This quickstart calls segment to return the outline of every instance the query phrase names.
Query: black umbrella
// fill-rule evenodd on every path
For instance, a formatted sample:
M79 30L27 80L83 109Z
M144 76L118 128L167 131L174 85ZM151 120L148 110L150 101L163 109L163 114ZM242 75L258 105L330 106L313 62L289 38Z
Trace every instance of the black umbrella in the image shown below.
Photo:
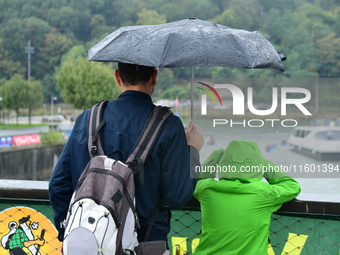
M166 67L222 66L254 69L259 68L269 68L284 71L284 67L282 63L284 56L276 51L270 42L266 39L257 31L251 32L244 30L231 28L226 26L220 25L213 22L200 20L195 18L191 18L183 20L159 25L147 25L122 27L116 30L90 49L88 55L90 61L113 62L121 62L161 68ZM192 83L193 77L190 78Z

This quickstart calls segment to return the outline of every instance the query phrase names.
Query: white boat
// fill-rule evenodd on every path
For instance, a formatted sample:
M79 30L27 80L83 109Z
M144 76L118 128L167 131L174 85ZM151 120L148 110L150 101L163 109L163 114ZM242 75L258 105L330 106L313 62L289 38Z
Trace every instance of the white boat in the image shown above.
M324 160L340 160L340 127L336 126L301 126L299 127L295 127L293 131L288 140L289 147L293 150L312 157Z

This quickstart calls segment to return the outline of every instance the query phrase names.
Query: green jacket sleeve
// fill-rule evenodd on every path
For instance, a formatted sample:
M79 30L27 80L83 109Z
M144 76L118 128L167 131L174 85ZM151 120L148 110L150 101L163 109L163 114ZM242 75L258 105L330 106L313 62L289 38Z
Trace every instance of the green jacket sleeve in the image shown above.
M216 176L216 172L211 172L209 166L214 166L218 165L220 160L222 157L224 153L224 151L222 148L214 151L213 151L203 163L200 168L200 174L199 178L201 179L208 178L213 178Z
M301 191L301 188L298 182L289 176L288 174L279 172L280 177L278 178L266 178L271 187L270 191L268 195L273 200L273 204L276 205L280 205L289 201L293 199L298 196Z

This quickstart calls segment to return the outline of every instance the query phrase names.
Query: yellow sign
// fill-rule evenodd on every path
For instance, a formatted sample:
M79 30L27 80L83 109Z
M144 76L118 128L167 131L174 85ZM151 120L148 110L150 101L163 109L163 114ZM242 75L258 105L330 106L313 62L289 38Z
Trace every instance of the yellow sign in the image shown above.
M302 250L303 250L305 244L308 237L308 235L297 234L293 233L289 233L288 235L289 235L281 255L287 254L294 255L300 255ZM184 237L173 237L171 238L172 246L172 250L174 255L184 255L188 254L187 251L187 244L188 238ZM199 238L196 238L192 240L191 247L192 253L195 250L199 243ZM275 255L274 251L271 245L269 243L268 248L268 255Z
M58 241L57 236L57 232L54 226L49 219L39 212L31 208L25 207L13 207L5 210L0 213L0 254L27 255L43 255L47 254L52 255L61 255L61 242Z

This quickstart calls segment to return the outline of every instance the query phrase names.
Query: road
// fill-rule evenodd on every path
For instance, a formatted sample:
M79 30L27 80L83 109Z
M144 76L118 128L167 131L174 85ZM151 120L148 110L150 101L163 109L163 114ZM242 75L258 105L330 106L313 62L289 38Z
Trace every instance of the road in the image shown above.
M4 137L21 135L34 134L41 133L45 133L49 132L50 128L50 126L38 126L36 127L17 129L0 130L0 137ZM61 131L63 131L72 130L73 126L74 123L70 122L70 120L64 119L60 122L49 123L55 125L56 125L56 130ZM42 118L45 116L32 116L31 121L32 124L38 124L42 123ZM28 122L28 118L26 117L19 117L18 122L20 124L27 124ZM5 121L7 123L16 123L16 118L6 118Z

